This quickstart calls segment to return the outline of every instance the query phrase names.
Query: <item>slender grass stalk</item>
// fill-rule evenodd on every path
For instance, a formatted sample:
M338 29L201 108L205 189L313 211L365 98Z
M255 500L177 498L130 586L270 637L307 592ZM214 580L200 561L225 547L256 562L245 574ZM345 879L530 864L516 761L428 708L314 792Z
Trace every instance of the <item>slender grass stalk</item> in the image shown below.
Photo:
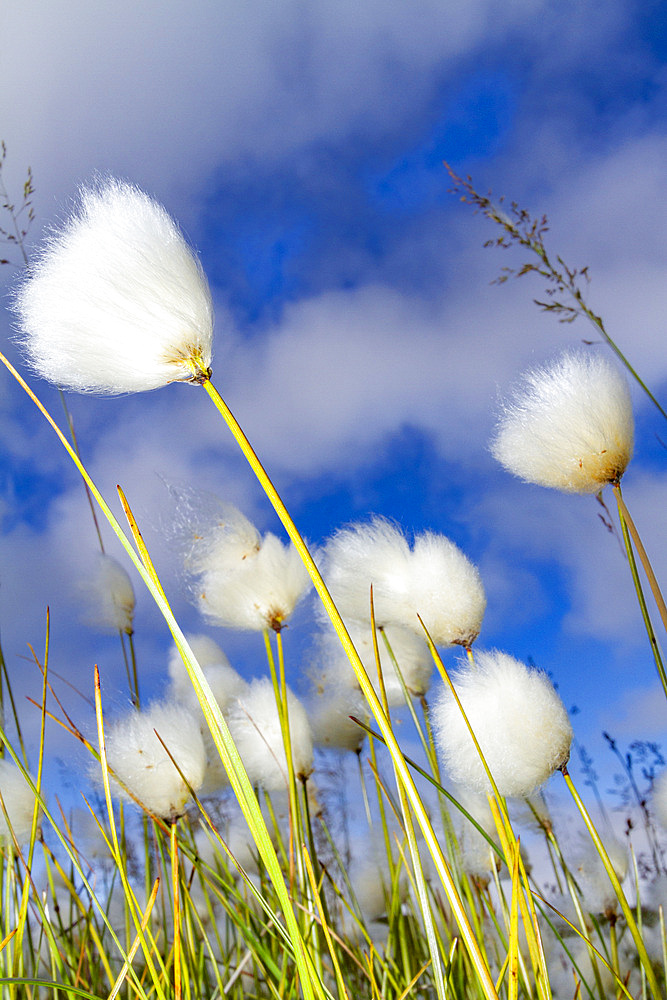
M28 877L24 883L17 925L18 939L22 940L28 913L29 893L34 852L39 818L44 758L46 710L47 675L50 638L50 615L47 609L45 637L45 645L42 690L40 724L38 766L36 778L37 795L34 803L31 830L26 868ZM15 964L13 973L16 974L17 969Z
M659 907L659 924L661 936L662 948L662 969L665 981L667 983L667 929L665 919L664 909L661 904Z
M477 975L489 1000L497 1000L497 994L488 968L475 937L450 870L436 838L426 811L402 756L388 717L380 703L357 651L319 571L310 553L272 482L261 464L245 434L225 402L209 379L201 383L225 421L298 551L353 668L360 686L371 708L389 748L399 781L404 787L454 912Z
M519 983L519 897L523 895L519 869L520 855L520 843L517 838L514 848L514 859L511 872L512 876L512 894L510 916L510 929L508 953L507 959L508 965L508 1000L517 1000Z
M637 924L607 852L591 818L572 780L566 765L561 768L565 782L582 817L604 866L622 910L626 922L636 947L640 963L645 973L651 994L655 1000L660 1000L661 993L653 967Z
M521 911L523 924L535 978L538 995L546 1000L551 999L551 990L542 941L527 874L520 854L519 843L509 820L505 802L495 794L489 797L489 803L509 872L513 870L513 865L517 863L520 873L522 890L517 894L518 904Z
M630 538L630 523L634 527L633 535L646 556L641 541L632 521L628 522L626 518L627 508L622 498L619 484L613 488L617 502L622 534L632 577L639 604L655 663L666 698L667 696L667 675L644 595ZM659 596L658 606L662 612L661 604L664 604L660 591L647 558L646 561L651 575L648 580L654 579L656 591Z
M365 814L369 828L371 830L373 825L365 779L361 754L361 748L356 753L358 765L359 780Z
M159 879L156 879L147 902L146 908L142 916L139 929L128 951L127 956L108 996L108 1000L113 1000L117 997L131 967L132 962L139 948L144 937L157 896L160 884Z
M424 873L415 835L415 832L407 796L401 784L399 783L399 794L405 830L408 842L414 875L429 951L436 992L439 1000L446 1000L447 995L439 946L439 939L434 922Z
M181 969L181 911L179 885L180 878L177 831L177 823L173 821L170 825L170 849L173 917L174 929L174 994L175 1000L181 1000L182 996Z
M119 874L132 919L135 923L137 932L141 934L142 949L158 999L167 1000L161 983L165 978L163 965L159 976L153 963L152 956L153 948L146 939L142 930L140 910L126 872L114 817L106 752L106 745L103 721L99 672L96 665L94 680L98 741L104 790L111 835L111 846L115 863Z
M304 843L302 846L304 862L308 878L311 886L313 899L319 916L319 926L321 927L332 962L339 995L343 1000L351 1000L350 995L346 987L329 926L329 921L324 907L322 894L316 878L312 859L307 847Z

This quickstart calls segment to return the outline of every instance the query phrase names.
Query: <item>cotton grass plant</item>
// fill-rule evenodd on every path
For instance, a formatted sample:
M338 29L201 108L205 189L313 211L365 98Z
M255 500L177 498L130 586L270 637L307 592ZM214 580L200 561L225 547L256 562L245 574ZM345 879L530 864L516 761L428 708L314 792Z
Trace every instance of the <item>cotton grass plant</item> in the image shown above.
M36 780L4 737L14 762L0 773L0 805L8 788L13 807L2 810L10 830L18 773L32 798L32 820L20 823L3 845L0 982L7 997L75 996L116 998L328 997L549 998L662 995L667 959L645 927L664 929L662 910L649 921L640 902L647 887L636 880L633 904L566 769L572 728L551 684L506 654L473 653L487 603L479 572L451 541L428 533L410 542L392 525L379 519L334 533L320 570L249 442L211 381L212 319L208 287L196 257L164 209L130 184L109 179L84 190L72 216L49 239L15 298L27 360L36 373L78 391L118 394L184 381L202 385L226 422L280 518L292 545L258 531L242 513L228 506L202 530L192 503L183 519L190 532L184 567L203 618L216 625L261 633L267 670L250 684L239 676L219 645L207 636L186 640L173 614L123 490L119 491L130 531L123 531L73 447L17 371L5 364L51 424L162 613L174 640L168 671L170 702L134 710L115 720L104 704L98 672L94 676L96 732L85 732L52 688L47 653L42 660L41 736ZM552 909L530 873L504 794L527 796L559 769L576 799L616 906L600 917L562 851L551 820L540 820L557 877L572 901L571 918ZM97 842L89 857L66 812L41 790L47 713L82 747L103 784L84 798ZM284 625L311 580L323 609L312 618L323 636L311 678L327 712L309 712L288 689ZM417 728L427 767L408 761L398 737L405 716ZM363 802L367 835L342 823L348 803ZM321 792L330 768L348 776L339 798ZM443 658L449 645L464 647L464 664L450 673ZM442 677L431 729L432 665ZM443 787L448 768L462 784L460 792ZM344 764L344 753L357 755L358 774ZM138 703L138 686L128 674L130 696Z

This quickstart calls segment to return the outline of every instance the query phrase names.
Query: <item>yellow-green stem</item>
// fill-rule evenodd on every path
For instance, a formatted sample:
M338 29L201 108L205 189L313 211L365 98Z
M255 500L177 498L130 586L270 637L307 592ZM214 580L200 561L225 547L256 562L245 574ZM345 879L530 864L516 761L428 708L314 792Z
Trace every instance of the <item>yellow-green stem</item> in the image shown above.
M636 946L640 962L645 972L649 987L655 1000L661 1000L661 993L651 961L633 915L611 861L594 824L573 782L565 764L561 769L565 782L582 817L604 866L620 905L628 927Z
M373 712L392 756L398 778L405 789L446 892L466 946L485 994L491 1000L497 1000L497 993L488 967L482 955L453 878L441 850L427 814L394 735L389 719L384 712L362 662L335 604L313 559L276 489L255 453L240 425L213 384L208 379L203 386L224 419L300 555L318 594L354 670L361 688Z
M619 485L614 490L618 506L620 524L631 573L647 634L665 696L667 697L667 676L657 640L650 617L640 580L630 536L629 525L625 517L627 510L622 499Z

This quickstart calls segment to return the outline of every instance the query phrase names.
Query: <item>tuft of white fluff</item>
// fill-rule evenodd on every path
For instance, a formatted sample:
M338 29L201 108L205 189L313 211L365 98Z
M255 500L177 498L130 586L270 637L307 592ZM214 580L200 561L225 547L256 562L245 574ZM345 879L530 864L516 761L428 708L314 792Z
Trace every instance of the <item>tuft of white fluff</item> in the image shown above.
M179 706L165 703L153 705L141 712L135 711L109 726L106 732L106 748L109 767L123 784L149 811L172 822L180 816L190 795L188 785L196 792L203 784L206 766L206 751L198 722L189 711ZM177 763L183 778L170 758L169 753Z
M35 794L23 775L16 765L8 759L0 759L0 791L5 809L0 808L0 844L13 842L12 832L19 845L28 841L31 832L35 802Z
M238 697L229 707L226 716L230 731L251 781L269 790L285 790L288 782L286 757L279 717L272 684L268 677L251 681L246 692ZM288 688L287 699L292 760L295 774L300 777L306 777L311 773L313 762L313 743L307 712L295 695Z
M294 545L284 544L272 533L262 536L253 524L235 507L210 494L187 487L169 487L176 504L171 531L182 551L189 590L193 601L206 619L213 624L250 631L259 631L269 628L280 630L311 586L310 578Z
M134 629L133 625L135 606L135 595L131 580L123 566L110 556L102 553L98 554L94 571L88 579L82 582L81 589L85 606L86 621L98 628L132 634Z
M290 617L299 602L311 587L311 580L298 552L292 544L285 545L274 534L268 533L262 538L259 550L249 556L234 569L220 568L211 558L210 567L200 576L196 593L198 606L205 619L215 624L250 631L259 631L269 628L279 631Z
M200 264L173 219L159 203L130 183L111 178L81 189L78 204L60 229L52 232L16 292L13 303L21 325L20 341L34 372L66 389L90 393L113 394L151 390L173 381L201 382L210 376L213 321L210 291Z
M567 712L559 696L545 673L528 667L507 654L496 651L476 653L474 665L467 659L451 679L501 796L527 796L544 783L555 770L567 763L573 734ZM433 707L433 719L438 746L446 769L453 781L483 793L491 792L491 787L460 710L448 689L444 689Z
M597 493L606 485L620 480L632 456L634 428L631 400L626 380L613 364L601 356L572 350L563 354L548 365L524 373L512 396L505 404L490 446L494 457L508 470L525 481L573 493Z
M405 695L393 660L387 648L385 635L391 649L406 687L411 694L418 696L424 695L429 689L433 668L433 660L424 637L420 637L412 631L394 626L387 626L383 631L377 630L377 645L388 706L405 705ZM317 664L316 673L320 683L337 684L358 690L359 686L355 673L336 633L326 625L318 637L315 655ZM379 680L371 627L369 623L348 620L344 623L375 689L379 692Z
M654 781L652 792L652 809L656 819L663 829L667 830L667 768L658 775Z
M261 536L258 530L238 508L221 500L215 495L189 487L172 487L170 492L175 502L175 510L171 530L182 548L186 572L193 576L200 576L210 570L213 566L222 572L234 572L246 560L257 555L261 545Z
M410 629L423 636L419 616L437 645L470 645L479 633L486 605L486 598L478 570L453 542L442 535L427 532L415 537L412 548L398 527L381 517L375 517L368 523L354 524L337 532L327 544L325 552L325 573L328 586L343 616L368 621L370 614L370 590L372 585L377 626L392 625Z

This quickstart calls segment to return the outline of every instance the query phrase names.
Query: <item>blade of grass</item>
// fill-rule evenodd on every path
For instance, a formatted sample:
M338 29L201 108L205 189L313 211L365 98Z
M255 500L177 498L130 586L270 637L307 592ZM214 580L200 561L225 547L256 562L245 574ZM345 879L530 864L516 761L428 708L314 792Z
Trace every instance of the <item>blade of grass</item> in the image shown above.
M156 879L140 923L140 929L131 945L121 971L115 981L107 1000L115 1000L126 978L134 957L141 944L142 938L147 928L148 923L157 895L160 883L160 878Z

